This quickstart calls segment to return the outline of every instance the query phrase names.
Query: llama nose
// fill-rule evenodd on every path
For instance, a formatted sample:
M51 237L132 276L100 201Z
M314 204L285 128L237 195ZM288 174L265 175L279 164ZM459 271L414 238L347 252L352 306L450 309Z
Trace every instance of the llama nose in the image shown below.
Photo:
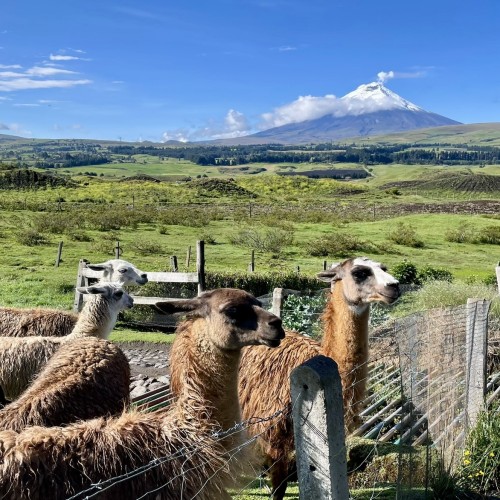
M387 288L391 289L393 292L393 294L399 297L401 293L398 281L394 283L391 283L387 285Z
M268 325L275 329L279 331L279 337L280 339L284 338L285 334L285 333L282 326L282 321L279 317L275 316L274 316L268 321Z

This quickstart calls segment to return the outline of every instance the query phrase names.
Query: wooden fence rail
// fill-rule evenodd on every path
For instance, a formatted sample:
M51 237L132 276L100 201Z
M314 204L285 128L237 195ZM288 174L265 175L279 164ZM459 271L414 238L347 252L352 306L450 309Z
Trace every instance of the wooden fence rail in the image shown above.
M196 271L192 272L147 272L148 281L159 283L190 283L197 284L197 289L198 295L205 290L205 266L204 241L197 241ZM88 266L89 262L82 259L79 264L76 287L88 286L92 280L99 280L102 276L102 271L92 271ZM147 296L138 294L133 296L135 305L153 305L159 301L174 301L179 299L174 297L161 297ZM73 308L75 312L79 312L83 306L85 296L76 290Z

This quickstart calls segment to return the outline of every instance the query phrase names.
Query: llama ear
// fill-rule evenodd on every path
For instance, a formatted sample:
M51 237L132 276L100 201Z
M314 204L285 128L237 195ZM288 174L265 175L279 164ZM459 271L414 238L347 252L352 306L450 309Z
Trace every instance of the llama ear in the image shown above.
M76 289L79 293L86 294L104 294L108 292L109 288L101 286L95 285L96 286L81 287L77 287Z
M341 279L341 274L342 268L340 263L333 263L330 269L325 270L321 272L316 275L319 280L330 283Z
M88 268L94 271L109 271L113 268L112 267L110 264L106 263L102 263L98 264L87 264L87 268Z
M156 310L162 314L168 314L187 313L192 312L198 310L203 303L203 302L196 298L191 299L170 301L162 301L156 302L153 306Z

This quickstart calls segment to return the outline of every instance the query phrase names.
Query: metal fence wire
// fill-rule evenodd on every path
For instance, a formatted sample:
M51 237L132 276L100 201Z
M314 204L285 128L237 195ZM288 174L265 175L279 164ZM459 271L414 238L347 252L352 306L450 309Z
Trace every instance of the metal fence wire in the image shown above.
M348 437L348 442L360 438L365 451L355 460L353 451L348 451L348 463L351 487L372 488L374 499L379 495L381 485L394 484L397 491L405 492L414 488L429 490L431 470L429 456L437 452L449 468L461 457L470 423L467 404L471 379L471 362L476 334L475 329L487 329L488 317L470 317L471 309L464 305L457 307L431 310L384 322L370 328L370 359L366 394L361 415L362 424ZM485 362L488 368L487 405L500 397L500 365L488 361L499 355L500 343L500 323L494 319L489 327L493 332ZM171 403L171 394L166 386L133 402L140 411L162 411L162 407ZM101 482L78 494L73 498L91 498L99 494L100 489L143 473L140 469L115 478L103 478ZM285 408L273 415L257 415L228 432L239 432L258 422L268 422L269 426L275 425L288 414ZM319 300L308 324L312 329L303 333L314 335L314 324L318 322L323 308ZM258 297L265 307L272 308L272 295ZM145 465L145 470L159 465L162 460L168 460L173 457L160 457L156 462ZM255 478L249 478L248 484L262 477L263 469L254 469ZM244 442L242 446L254 446L255 436ZM227 461L233 460L239 450L228 453ZM267 486L262 495L271 497L271 491ZM390 451L397 458L391 462L387 460ZM198 450L192 449L178 452L192 454ZM152 488L152 492L161 492L161 488ZM245 489L236 491L235 495L243 494ZM285 317L287 309L286 302L283 309ZM404 494L398 495L394 498L404 498ZM387 445L391 446L389 451L383 448Z

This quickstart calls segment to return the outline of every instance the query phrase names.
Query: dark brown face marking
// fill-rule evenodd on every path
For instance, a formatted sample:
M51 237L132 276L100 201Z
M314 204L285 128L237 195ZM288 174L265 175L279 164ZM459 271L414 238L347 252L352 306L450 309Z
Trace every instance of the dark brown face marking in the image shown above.
M224 349L239 349L246 345L264 344L270 346L277 346L285 335L280 318L262 308L261 303L252 295L242 290L224 288L208 291L193 299L169 302L159 302L155 305L160 311L173 314L179 312L187 313L187 318L204 318L207 323L207 328L211 333L212 339L215 344Z

